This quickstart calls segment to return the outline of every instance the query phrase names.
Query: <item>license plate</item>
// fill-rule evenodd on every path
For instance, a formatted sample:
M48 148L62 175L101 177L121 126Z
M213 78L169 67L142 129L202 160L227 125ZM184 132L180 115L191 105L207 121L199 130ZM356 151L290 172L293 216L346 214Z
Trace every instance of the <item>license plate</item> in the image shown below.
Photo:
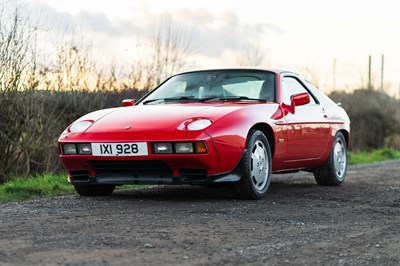
M97 156L143 156L148 155L148 151L147 144L146 142L135 142L133 143L93 143L91 144L92 150L92 155Z

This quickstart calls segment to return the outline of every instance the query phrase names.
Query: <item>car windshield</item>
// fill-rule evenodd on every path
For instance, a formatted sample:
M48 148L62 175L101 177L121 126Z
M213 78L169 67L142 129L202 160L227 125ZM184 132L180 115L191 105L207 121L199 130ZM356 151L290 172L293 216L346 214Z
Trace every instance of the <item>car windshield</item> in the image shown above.
M173 102L179 101L180 102L196 101L203 102L217 100L259 100L271 102L275 101L275 74L271 72L252 70L214 70L212 71L204 71L185 73L177 75L172 77L162 84L144 99L140 102L143 104Z

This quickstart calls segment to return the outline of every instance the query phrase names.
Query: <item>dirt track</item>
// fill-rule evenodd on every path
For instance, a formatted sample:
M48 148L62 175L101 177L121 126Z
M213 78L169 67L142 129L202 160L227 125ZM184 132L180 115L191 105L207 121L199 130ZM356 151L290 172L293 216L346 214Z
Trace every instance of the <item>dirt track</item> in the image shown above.
M62 197L16 204L0 205L0 265L189 265L400 265L400 160L370 165L350 167L344 185L340 187L318 187L311 174L307 173L274 176L266 199L259 201L232 201L230 192L200 187L158 187L115 192L113 196L100 198Z

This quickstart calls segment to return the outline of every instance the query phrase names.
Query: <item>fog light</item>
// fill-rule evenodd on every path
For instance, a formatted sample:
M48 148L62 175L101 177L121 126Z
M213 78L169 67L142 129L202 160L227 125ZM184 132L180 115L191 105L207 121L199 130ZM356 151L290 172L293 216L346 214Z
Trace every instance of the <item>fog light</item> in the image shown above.
M74 144L63 144L62 146L63 152L64 154L69 155L77 154L76 147L76 145Z
M207 148L204 142L195 142L195 152L198 153L202 154L203 153L207 153Z
M183 143L175 143L175 152L178 153L193 153L193 144L189 142L185 142Z
M77 144L78 153L81 154L92 154L91 145L90 143L84 143L82 144Z
M173 153L172 146L172 144L170 143L154 143L154 152L156 153L160 153L164 154Z

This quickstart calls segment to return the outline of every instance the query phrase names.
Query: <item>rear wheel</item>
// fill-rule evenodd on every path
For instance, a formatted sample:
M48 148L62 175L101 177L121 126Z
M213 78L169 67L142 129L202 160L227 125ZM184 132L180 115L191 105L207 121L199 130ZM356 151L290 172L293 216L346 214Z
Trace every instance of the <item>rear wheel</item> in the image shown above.
M77 193L81 196L107 196L112 194L116 186L117 185L74 185L74 187Z
M245 199L260 199L264 197L269 187L272 165L270 145L264 134L258 130L251 130L246 141L246 148L240 164L242 173L241 176L241 180L233 185L234 192L238 198Z
M331 148L330 154L327 160L324 164L319 167L314 169L314 176L316 181L319 185L326 186L338 186L343 183L346 174L347 166L347 157L346 142L344 137L342 133L338 132L336 135Z

